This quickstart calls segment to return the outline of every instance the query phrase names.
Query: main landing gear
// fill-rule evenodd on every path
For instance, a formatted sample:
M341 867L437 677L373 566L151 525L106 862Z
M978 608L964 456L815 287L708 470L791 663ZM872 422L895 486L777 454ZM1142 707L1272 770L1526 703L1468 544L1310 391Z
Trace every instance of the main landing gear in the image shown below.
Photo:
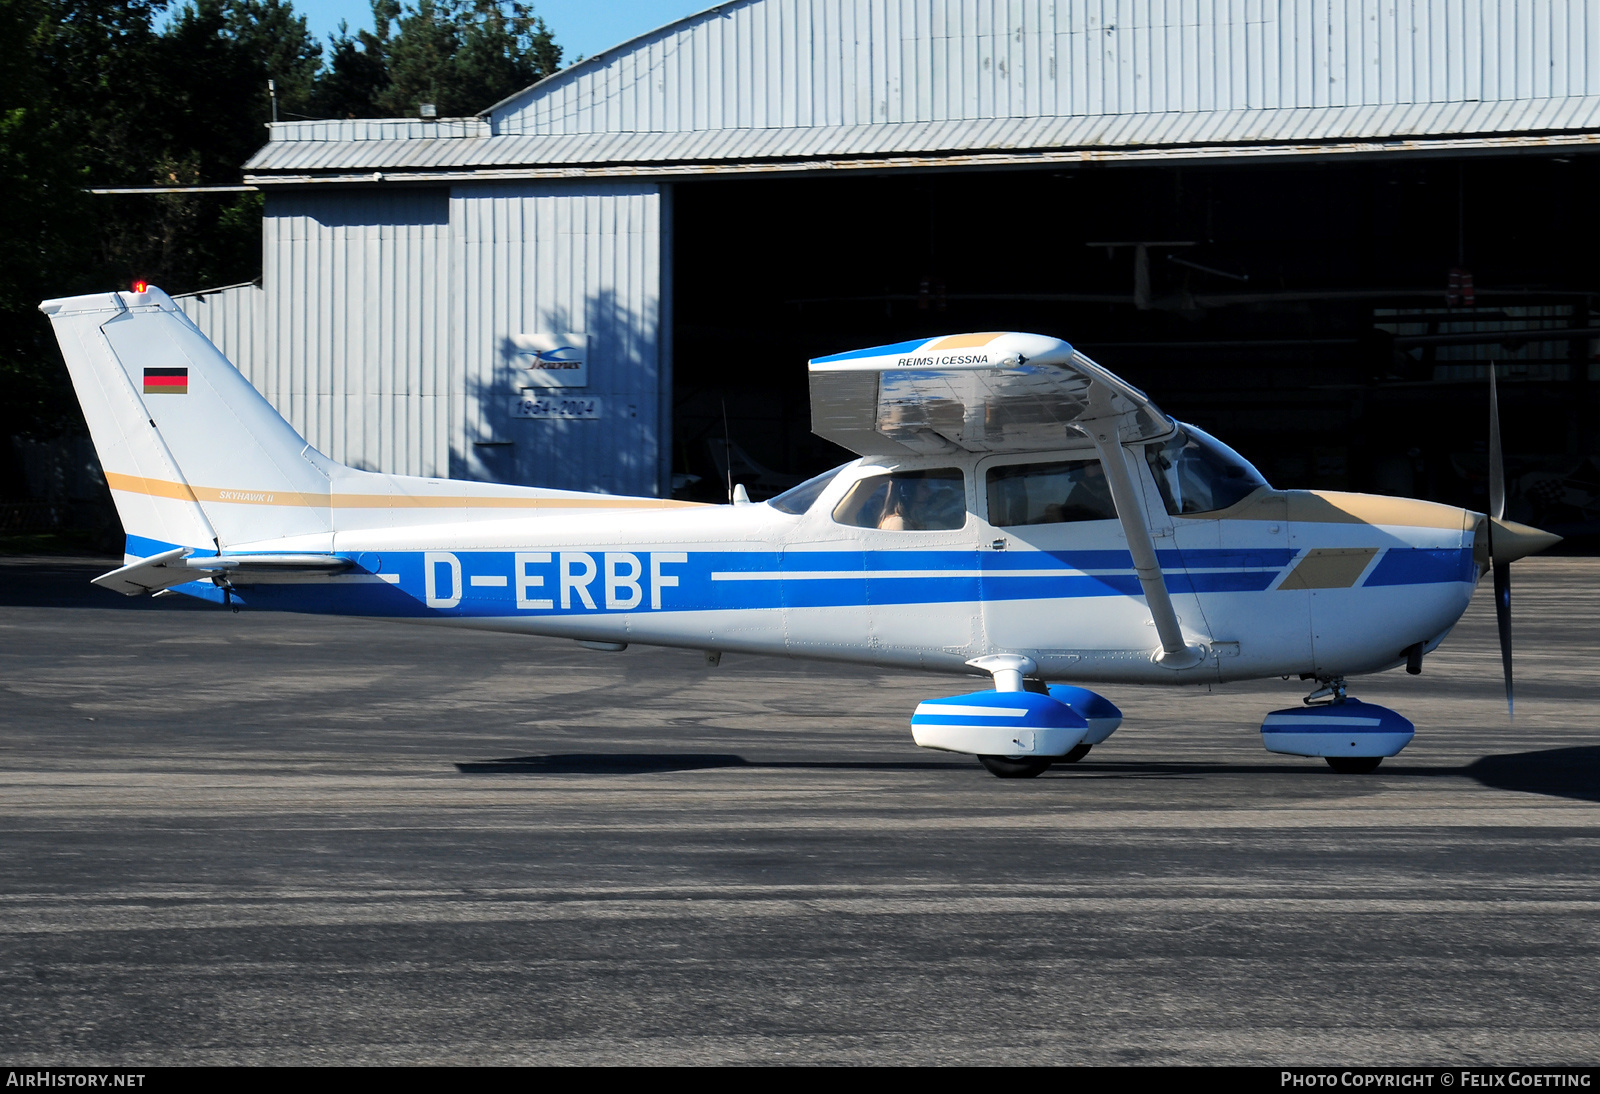
M1016 779L1037 777L1054 764L1056 757L1029 757L1025 756L1009 757L994 755L978 755L979 762L990 772L998 778Z
M1324 756L1325 761L1333 771L1342 774L1367 774L1377 769L1382 761L1382 757L1328 756Z
M987 770L999 778L1034 778L1058 763L1076 763L1112 734L1122 722L1121 712L1104 697L1086 689L1068 685L1049 685L1024 675L1036 668L1032 660L1015 655L993 655L970 663L993 673L997 687L993 690L927 700L920 704L910 720L915 742L923 747L974 755Z
M979 761L989 772L1000 778L1029 778L1036 777L1056 764L1076 763L1085 757L1091 750L1093 746L1087 743L1078 743L1063 755L1055 757L1012 757L992 755L978 755Z

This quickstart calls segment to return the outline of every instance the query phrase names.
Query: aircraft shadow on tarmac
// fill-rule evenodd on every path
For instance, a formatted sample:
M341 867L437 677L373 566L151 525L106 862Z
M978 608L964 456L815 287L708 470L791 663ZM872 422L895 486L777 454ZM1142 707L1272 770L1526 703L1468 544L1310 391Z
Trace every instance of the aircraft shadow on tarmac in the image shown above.
M475 762L456 762L455 767L464 774L639 774L738 767L754 770L825 770L902 771L979 770L974 758L952 756L945 760L840 760L818 761L784 760L750 761L736 754L663 753L572 753L522 756ZM1176 762L1172 763L1094 763L1056 766L1048 774L1111 779L1190 779L1209 774L1293 774L1308 770L1321 775L1322 770L1298 765L1259 766Z
M751 761L735 754L659 753L567 753L514 757L475 762L456 762L455 767L464 774L640 774L738 767L754 770L909 771L979 770L974 758L954 757L947 760L842 760L820 761L781 760ZM1213 764L1155 763L1127 764L1102 763L1055 767L1049 774L1066 774L1103 779L1185 779L1207 774L1248 772L1261 773L1263 768ZM1273 766L1271 772L1295 773L1300 767Z
M847 770L963 770L973 766L966 760L883 761L869 760L752 762L737 754L660 752L656 753L568 753L514 757L478 762L459 762L455 765L462 774L640 774L725 768ZM1378 774L1403 777L1466 776L1490 788L1600 801L1600 746L1584 746L1484 757L1460 768L1387 766ZM1275 775L1303 774L1343 781L1347 778L1310 764L1126 763L1089 763L1057 766L1049 774L1119 779L1181 779L1221 774Z
M793 769L934 770L968 766L959 762L921 761L783 761L751 762L736 754L661 753L568 753L517 757L479 762L458 762L455 766L464 774L532 773L541 774L639 774L737 767L759 769Z
M1488 787L1600 802L1600 746L1581 746L1483 757L1462 769L1463 773Z

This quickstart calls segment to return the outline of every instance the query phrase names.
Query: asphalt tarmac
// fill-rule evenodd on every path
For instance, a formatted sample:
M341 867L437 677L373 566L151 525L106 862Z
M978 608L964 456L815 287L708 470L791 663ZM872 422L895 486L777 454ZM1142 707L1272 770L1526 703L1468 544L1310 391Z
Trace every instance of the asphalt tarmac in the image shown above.
M1126 714L1125 727L1083 761L1032 780L998 781L969 759L916 749L906 721L918 699L967 689L964 680L729 655L714 669L698 653L642 649L602 654L572 644L407 625L231 612L174 598L129 600L87 585L94 561L0 560L0 1064L922 1062L926 1063L1569 1064L1600 1061L1600 560L1532 559L1515 566L1518 718L1508 726L1488 587L1419 678L1397 672L1354 682L1352 694L1398 708L1418 725L1415 743L1368 777L1264 752L1256 727L1266 711L1296 704L1308 686L1294 680L1205 690L1104 689Z

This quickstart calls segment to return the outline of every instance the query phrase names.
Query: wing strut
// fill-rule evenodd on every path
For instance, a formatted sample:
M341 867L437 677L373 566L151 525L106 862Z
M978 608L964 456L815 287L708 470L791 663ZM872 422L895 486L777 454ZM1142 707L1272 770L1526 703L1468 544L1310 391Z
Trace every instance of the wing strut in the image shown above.
M1188 668L1203 662L1205 649L1185 642L1159 563L1140 492L1129 469L1127 449L1122 444L1118 418L1104 418L1085 425L1094 442L1110 486L1113 499L1161 645L1155 660L1162 665L1176 669Z

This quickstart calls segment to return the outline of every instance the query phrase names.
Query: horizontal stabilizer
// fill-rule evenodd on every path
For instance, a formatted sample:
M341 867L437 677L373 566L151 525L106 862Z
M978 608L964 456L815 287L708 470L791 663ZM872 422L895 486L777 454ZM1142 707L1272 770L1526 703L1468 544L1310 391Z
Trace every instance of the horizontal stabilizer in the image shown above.
M193 552L189 549L179 547L132 563L94 578L92 583L128 596L157 591L196 579L197 575L182 565L183 558Z
M273 554L194 557L189 548L176 548L124 566L93 579L93 583L128 596L159 591L200 579L219 576L246 577L250 575L315 574L335 574L352 567L351 560L332 555L314 554Z
M226 555L187 559L185 563L190 569L204 571L210 574L273 574L296 573L302 574L337 573L352 568L351 560L337 556L322 554L261 554L257 555Z

